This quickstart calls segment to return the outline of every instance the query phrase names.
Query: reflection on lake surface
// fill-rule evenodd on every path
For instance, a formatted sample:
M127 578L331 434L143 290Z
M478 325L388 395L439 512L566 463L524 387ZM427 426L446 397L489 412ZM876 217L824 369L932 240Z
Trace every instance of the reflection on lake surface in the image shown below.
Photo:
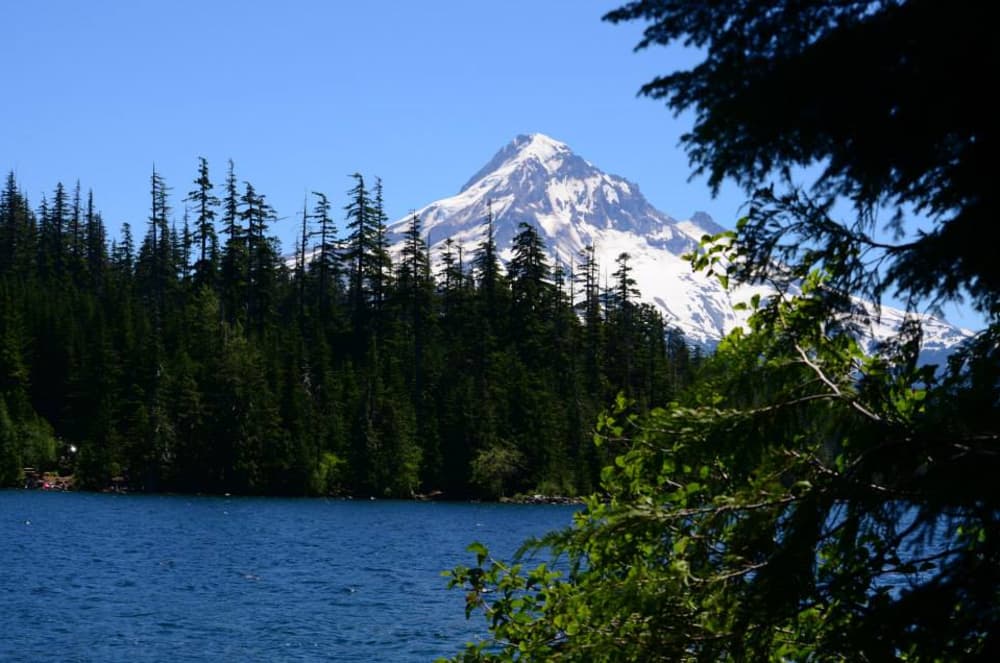
M448 590L440 571L474 560L464 549L473 539L484 542L499 556L509 556L524 539L569 524L575 507L401 502L113 495L0 490L0 660L142 661L428 661L458 652L465 641L485 635L482 619L465 620L463 594Z

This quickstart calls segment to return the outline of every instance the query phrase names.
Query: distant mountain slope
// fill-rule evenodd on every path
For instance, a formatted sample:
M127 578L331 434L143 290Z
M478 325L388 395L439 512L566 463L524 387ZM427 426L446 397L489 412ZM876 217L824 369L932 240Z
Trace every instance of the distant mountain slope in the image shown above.
M726 292L715 278L692 272L689 263L680 256L696 247L702 236L723 230L705 213L697 213L689 220L678 220L654 208L642 195L637 185L619 176L607 174L572 151L567 145L542 134L520 135L504 147L452 197L436 201L417 211L436 258L445 239L452 238L470 257L482 240L489 204L492 208L496 239L502 261L509 259L511 242L521 221L535 226L545 240L551 256L569 271L584 247L592 243L603 273L610 280L618 254L628 252L642 300L657 305L669 323L681 329L693 342L710 345L745 320L745 314L733 310L733 303L748 299L753 292L764 292L763 288L743 288L734 296ZM935 319L925 330L926 344L937 349L950 347L969 334ZM882 323L872 337L884 336L903 314L887 309ZM395 251L409 220L403 218L389 226Z

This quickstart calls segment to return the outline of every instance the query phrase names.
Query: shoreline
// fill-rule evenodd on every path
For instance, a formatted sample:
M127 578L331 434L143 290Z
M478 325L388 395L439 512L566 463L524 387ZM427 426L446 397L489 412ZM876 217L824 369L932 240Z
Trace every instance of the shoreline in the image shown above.
M401 501L424 502L501 504L524 505L584 505L586 497L580 496L571 496L532 494L521 494L491 499L469 497L457 498L449 498L439 491L425 494L414 494L409 497L382 497L341 494L319 495L259 494L246 494L161 491L147 491L130 490L120 485L111 486L97 490L80 488L74 485L72 475L65 477L54 477L50 480L29 480L19 487L11 487L7 490L38 492L74 492L78 493L151 496L153 495L230 498L322 499L344 501Z

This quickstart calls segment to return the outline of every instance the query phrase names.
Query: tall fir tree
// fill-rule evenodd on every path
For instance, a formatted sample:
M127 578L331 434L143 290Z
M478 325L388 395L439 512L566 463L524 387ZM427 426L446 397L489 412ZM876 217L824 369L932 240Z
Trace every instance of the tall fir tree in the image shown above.
M195 187L188 194L184 201L192 204L195 212L193 236L193 240L197 247L197 259L194 264L194 286L198 288L203 286L214 287L218 268L218 241L215 225L215 221L220 200L213 192L214 186L210 178L207 160L203 157L199 157L198 176L194 181Z
M230 322L245 321L246 317L245 301L247 284L246 277L248 262L247 232L241 222L240 211L240 195L233 161L229 159L223 202L222 230L225 240L220 259L220 281L219 288L222 306L221 311L223 318Z
M319 243L314 253L313 265L309 269L315 269L317 273L319 308L324 317L328 317L333 298L340 288L340 254L337 239L337 229L330 213L331 207L326 195L319 192L312 192L315 199L313 211L313 217L319 226L316 234L319 239Z

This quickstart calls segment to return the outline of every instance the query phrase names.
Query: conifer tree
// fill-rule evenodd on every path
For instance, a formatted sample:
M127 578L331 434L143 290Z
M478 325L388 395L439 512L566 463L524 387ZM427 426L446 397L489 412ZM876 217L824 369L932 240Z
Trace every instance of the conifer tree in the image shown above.
M13 171L9 171L0 197L0 274L11 273L18 274L23 278L34 272L37 256L37 227L28 202L18 187Z
M365 186L363 176L354 173L355 186L349 192L350 201L346 207L348 236L346 242L344 257L348 265L348 301L352 317L352 325L359 348L363 345L362 338L369 332L379 333L380 313L389 280L390 268L385 235L385 213L383 208L381 180L377 178L373 197Z
M410 218L410 222L404 235L403 245L400 255L401 260L395 286L396 295L407 318L414 342L415 366L420 365L426 328L431 314L431 302L434 286L430 271L430 262L427 246L421 235L421 220L414 211ZM415 381L419 389L419 375Z
M134 241L131 229L131 224L127 222L123 222L121 229L121 240L115 245L115 249L112 253L112 262L119 274L121 278L131 278L134 269L135 255Z
M516 341L521 349L523 360L530 366L544 364L542 355L552 346L554 332L552 310L554 290L550 280L550 269L545 251L545 245L536 228L530 224L521 222L512 243L513 253L507 267L512 293L511 328L518 330Z
M296 295L295 309L300 325L304 323L305 317L307 270L307 256L309 252L309 241L311 236L307 201L304 197L299 235L295 243L295 265L293 273Z
M582 288L582 301L577 304L577 309L581 311L585 330L584 342L585 371L589 393L601 393L601 369L603 365L603 340L602 335L604 328L602 316L602 307L599 278L599 266L596 259L595 247L591 244L584 247L579 255L580 262L576 277Z
M49 268L53 276L60 278L65 275L66 261L65 231L67 223L67 211L68 203L63 185L60 181L56 186L53 197L51 208L46 207L44 198L41 216L43 220L42 231L42 244L41 248L44 256L44 262Z
M177 232L176 225L173 227L175 259L179 269L181 278L184 283L188 284L191 278L193 266L191 258L194 245L193 233L191 229L189 209L186 206L182 218L182 228L180 232Z
M88 189L85 219L85 253L86 269L90 276L92 282L99 290L105 276L107 257L107 233L100 213L95 209L93 191Z
M388 240L386 234L386 225L388 218L384 209L383 186L382 179L376 176L373 196L371 214L372 233L370 251L370 290L376 317L380 317L391 275L391 263L388 251Z
M533 307L540 302L536 301L543 293L544 286L549 282L551 269L546 255L544 242L533 225L521 221L512 243L512 256L507 267L513 298L515 305L528 306Z
M371 220L371 203L362 174L355 173L351 176L356 183L348 193L349 201L345 208L347 223L346 227L348 234L345 247L344 258L348 271L348 304L350 308L353 327L356 337L362 336L367 326L368 318L368 294L365 288L369 262L368 255L373 243L374 233Z
M634 359L633 355L636 349L638 325L634 300L638 297L638 292L630 263L631 256L627 253L621 253L616 259L617 270L611 275L614 279L613 289L609 292L607 317L609 322L607 342L608 371L610 383L624 389L629 396L634 397L632 386Z
M317 232L319 243L315 250L312 269L317 270L318 282L319 308L324 315L328 314L333 296L339 289L340 273L339 254L337 240L337 230L333 220L330 215L331 206L325 194L318 192L311 193L316 198L313 210L313 217L319 225ZM305 239L306 234L304 229L303 235Z
M478 285L484 296L487 309L486 314L493 317L497 303L497 291L500 286L501 274L500 264L496 244L492 203L490 199L487 203L487 213L484 225L484 237L478 247L473 262L473 267L478 280Z
M422 458L426 476L436 476L442 463L433 413L433 398L426 385L431 371L428 347L435 339L433 310L435 285L432 275L427 245L422 236L421 219L415 212L411 212L410 221L404 234L397 277L394 286L395 308L389 314L401 322L396 327L400 339L396 353L403 355L407 381L416 419L416 434L421 443Z
M441 285L441 289L444 300L444 307L446 313L451 309L451 305L455 298L456 293L460 291L463 285L464 277L460 259L456 254L455 241L449 236L443 243L443 247L441 251L441 261L442 267L440 277L438 281Z
M194 265L194 284L196 288L204 286L214 286L216 275L218 256L218 243L215 225L217 210L220 200L213 192L214 186L210 178L207 160L203 157L199 157L198 175L194 182L196 188L192 189L185 200L194 206L195 213L193 239L198 248L198 257Z
M221 293L222 313L226 320L233 322L245 320L246 273L248 264L246 229L241 225L240 210L240 198L233 160L229 160L223 202L222 232L226 237L221 257L220 282L219 288Z
M258 194L252 184L245 182L244 193L240 201L241 207L240 218L247 235L246 305L249 319L254 322L261 333L267 321L274 312L277 285L276 278L278 256L274 246L274 241L267 233L276 216L274 209L267 202L264 195Z
M71 278L78 279L82 274L85 268L85 227L83 217L81 189L79 180L77 180L74 187L67 229L67 254L68 272Z

